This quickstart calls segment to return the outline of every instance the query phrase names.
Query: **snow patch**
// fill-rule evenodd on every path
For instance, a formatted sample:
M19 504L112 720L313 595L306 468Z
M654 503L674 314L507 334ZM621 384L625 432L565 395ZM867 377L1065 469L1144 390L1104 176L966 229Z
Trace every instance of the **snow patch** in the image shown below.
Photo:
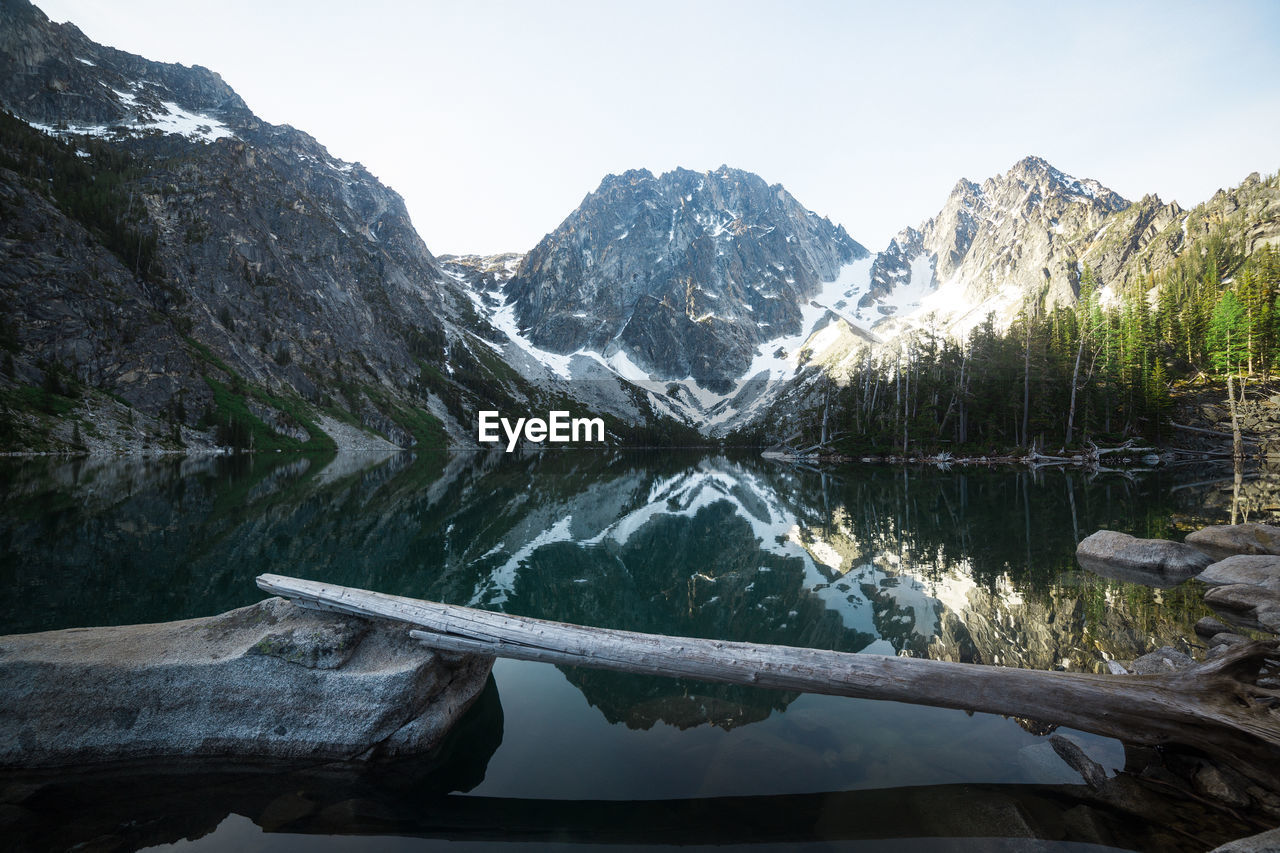
M506 602L514 590L519 569L533 554L536 550L548 544L561 541L574 541L570 529L573 515L568 515L551 528L541 533L521 548L483 582L478 585L471 599L470 606L483 606L491 608Z
M191 140L209 142L228 137L234 138L234 134L225 123L205 115L188 111L171 101L161 101L161 112L157 112L141 102L135 94L113 89L122 106L136 112L133 122L125 121L112 125L68 125L52 126L29 121L31 126L49 135L77 135L103 137L123 132L143 133L157 130L166 134L179 135ZM141 87L142 83L134 83L135 88Z

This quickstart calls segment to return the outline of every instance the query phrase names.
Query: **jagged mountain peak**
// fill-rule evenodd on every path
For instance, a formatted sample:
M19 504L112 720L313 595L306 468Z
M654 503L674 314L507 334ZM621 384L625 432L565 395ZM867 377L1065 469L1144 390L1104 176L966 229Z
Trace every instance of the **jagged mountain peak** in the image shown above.
M981 186L977 183L964 178L960 178L952 189L949 195L949 199L960 198L967 198L977 196L981 191Z
M1110 215L1129 207L1129 202L1095 180L1074 178L1038 156L1028 155L1007 170L977 183L962 178L953 188L939 213L916 229L903 229L875 259L868 288L858 303L864 317L870 310L885 315L877 324L881 335L912 326L902 318L907 314L930 316L960 334L993 312L1005 324L1029 301L1049 307L1073 302L1078 291L1079 257ZM910 308L905 313L891 305Z
M981 189L984 195L993 196L1002 201L1011 191L1025 193L1027 202L1041 202L1051 197L1068 204L1079 201L1096 202L1103 208L1113 212L1128 205L1127 201L1092 178L1078 179L1058 169L1041 157L1030 155L1017 162L1005 174L992 177L983 182Z
M465 441L472 432L467 407L480 396L503 400L525 391L494 381L480 392L461 388L448 377L506 375L490 355L498 335L478 318L467 284L443 269L414 230L401 197L360 166L335 159L310 134L258 120L219 76L205 69L155 62L92 42L73 26L54 23L23 0L0 0L0 103L11 111L0 125L0 188L16 221L39 238L35 252L9 241L0 244L0 299L19 334L12 377L36 385L50 365L150 417L192 427L202 420L230 425L238 398L262 431L319 447L325 433L362 444L341 425L326 424L316 407L328 407L404 446L439 439L443 431ZM98 206L69 206L82 170L111 179ZM50 304L74 305L53 324L40 320ZM122 249L110 228L123 227L131 243ZM38 192L47 182L55 205ZM39 184L23 180L37 168Z
M506 288L520 326L538 346L562 355L586 350L610 359L617 353L649 375L665 379L694 378L701 382L720 383L737 378L752 363L760 343L801 332L801 307L846 264L869 253L842 229L801 206L780 184L770 185L757 174L725 166L702 172L678 168L655 177L645 168L608 176L594 192L530 253Z
M640 168L627 170L619 174L610 173L603 178L595 193L600 193L615 187L629 187L643 181L653 181L656 177L646 168Z
M658 193L687 195L691 192L701 192L705 189L719 190L721 195L711 197L712 204L723 202L723 193L735 186L742 185L753 191L770 191L790 195L781 184L769 184L760 176L752 172L723 164L714 170L699 171L678 167L656 175L647 168L630 169L618 174L606 175L595 192L587 195L584 202L594 196L614 192L628 192L643 187ZM687 204L694 199L686 199Z
M1019 160L1011 166L1006 175L1016 175L1041 176L1057 178L1063 174L1045 159L1037 155L1029 154Z

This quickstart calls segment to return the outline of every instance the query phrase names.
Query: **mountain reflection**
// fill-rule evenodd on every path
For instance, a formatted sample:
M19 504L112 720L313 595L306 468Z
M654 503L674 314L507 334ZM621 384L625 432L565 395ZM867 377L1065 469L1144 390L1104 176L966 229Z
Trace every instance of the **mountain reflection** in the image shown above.
M13 593L2 604L3 634L84 625L156 621L210 614L258 600L253 577L271 572L563 621L660 633L1050 669L1100 670L1106 658L1130 659L1159 645L1184 645L1203 609L1194 584L1159 590L1082 573L1072 558L1078 538L1102 527L1145 535L1168 534L1168 518L1201 504L1196 488L1173 489L1159 476L1086 482L1073 473L911 470L876 466L848 467L834 475L776 466L756 457L668 453L547 453L531 455L465 454L450 457L226 458L174 461L6 461L0 528L0 576ZM644 729L659 721L682 727L710 723L727 728L762 719L795 698L778 692L568 669L565 674L610 721Z

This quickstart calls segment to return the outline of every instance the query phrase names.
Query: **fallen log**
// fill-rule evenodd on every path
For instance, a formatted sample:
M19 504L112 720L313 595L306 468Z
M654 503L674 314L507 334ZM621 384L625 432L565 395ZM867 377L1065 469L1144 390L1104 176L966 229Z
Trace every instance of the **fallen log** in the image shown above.
M1273 785L1280 757L1280 691L1257 684L1264 667L1274 666L1276 641L1240 645L1219 658L1187 670L1159 675L1111 675L1042 671L707 639L665 636L560 623L414 599L271 574L258 576L257 585L267 592L324 609L415 625L411 635L436 649L795 691L894 701L1015 716L1064 725L1137 744L1182 746L1225 758L1257 780Z
M1230 439L1234 438L1234 434L1231 432L1196 427L1170 422L1171 427L1182 431L1219 437ZM1254 437L1242 436L1243 441L1249 443L1260 443L1260 439Z
M1149 454L1158 452L1156 448L1135 446L1132 440L1128 440L1121 445L1114 447L1104 447L1100 448L1095 445L1090 444L1088 452L1095 456L1101 456L1116 453Z

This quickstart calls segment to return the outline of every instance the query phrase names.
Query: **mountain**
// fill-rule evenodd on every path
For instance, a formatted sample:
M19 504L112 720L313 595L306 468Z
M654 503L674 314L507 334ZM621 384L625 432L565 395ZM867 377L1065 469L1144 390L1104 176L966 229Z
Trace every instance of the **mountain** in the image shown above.
M866 278L827 298L842 312L820 324L796 349L803 357L786 383L732 426L767 442L799 434L807 447L852 420L858 439L845 438L854 453L893 446L904 452L914 441L959 445L973 440L970 417L981 417L979 434L992 444L1027 445L1037 431L1070 441L1074 428L1110 432L1118 426L1154 439L1171 404L1170 381L1206 370L1220 371L1225 357L1212 329L1230 316L1231 301L1247 314L1223 341L1235 340L1242 353L1228 357L1266 374L1278 334L1273 303L1280 287L1274 250L1280 239L1280 179L1255 174L1188 211L1150 195L1133 204L1092 180L1073 178L1034 156L981 184L960 180L937 215L900 233L872 261ZM930 401L905 419L900 408L903 374ZM1086 277L1097 305L1082 315L1077 309ZM1088 411L1084 421L1069 416L1077 399ZM1124 399L1106 389L1130 387ZM1073 375L1081 394L1069 393ZM886 382L892 395L876 393Z
M1087 266L1109 296L1149 281L1171 267L1186 250L1216 234L1238 246L1242 258L1280 238L1280 203L1273 185L1254 172L1237 187L1218 191L1213 198L1189 211L1150 194L1132 203L1093 180L1073 178L1038 157L1026 157L1002 175L986 179L981 185L961 179L939 212L916 228L904 228L874 260L869 287L860 293L858 319L867 318L872 310L885 315L884 319L870 315L870 327L885 338L905 329L931 324L954 335L964 335L993 312L1001 328L1028 307L1038 312L1076 304L1082 270Z
M1108 220L1082 255L1082 261L1093 268L1099 281L1115 294L1135 286L1145 290L1149 288L1152 276L1159 276L1175 265L1186 253L1208 251L1208 244L1218 238L1230 243L1243 259L1266 247L1280 245L1280 193L1274 179L1265 180L1256 172L1249 175L1238 186L1218 190L1211 198L1189 210L1184 210L1177 203L1164 204L1158 196L1148 195L1123 213Z
M904 228L877 257L870 284L858 303L861 309L878 309L887 316L871 324L884 336L905 325L889 321L914 314L907 328L927 318L958 333L966 332L993 311L1003 326L1028 303L1037 309L1074 304L1079 285L1079 260L1085 246L1111 216L1128 208L1131 203L1092 179L1079 179L1063 173L1039 157L1029 156L1005 172L979 184L962 179L954 187L939 213L916 228Z
M871 375L891 381L923 330L952 341L964 339L990 316L999 334L1025 314L1040 320L1076 303L1088 269L1104 307L1144 293L1166 318L1195 291L1200 307L1162 326L1167 346L1177 324L1181 364L1204 363L1203 341L1215 303L1200 292L1230 282L1243 260L1280 238L1276 180L1255 175L1189 211L1150 194L1133 204L1094 180L1074 178L1035 156L979 183L959 180L935 216L901 231L876 255L775 184L737 169L611 175L526 255L436 257L413 228L401 198L358 163L341 162L303 131L262 122L214 71L152 61L94 43L71 24L55 24L24 0L0 0L0 442L14 449L198 448L217 444L262 449L474 445L477 409L525 413L565 408L604 417L611 440L669 443L760 427L785 431L827 406L831 380L863 376L867 410L887 405ZM963 396L948 392L958 416L944 405L938 428L967 424ZM1267 289L1250 285L1250 311L1259 316ZM1270 346L1253 334L1247 346Z
M0 246L0 294L6 363L4 439L17 446L199 446L213 441L262 447L423 446L474 442L476 409L532 410L569 399L572 389L545 371L531 380L514 373L499 352L509 340L476 312L475 294L455 268L445 269L414 230L402 199L359 164L338 160L307 133L260 121L218 75L204 68L158 63L92 42L71 24L55 24L24 0L0 0L0 106L22 121L0 115L0 199L6 212ZM660 416L616 393L606 411L623 418L610 429L661 421Z
M1094 180L1072 178L1038 157L1028 157L981 185L961 179L935 218L902 230L874 257L838 227L808 211L783 190L754 175L725 167L704 174L679 169L658 177L641 170L610 177L524 259L502 291L510 314L499 326L526 338L532 349L580 358L587 355L649 390L656 407L681 415L711 434L723 434L751 423L804 382L805 368L830 369L835 363L859 361L865 349L926 323L962 335L993 311L1004 326L1027 304L1045 308L1074 303L1079 285L1079 257L1110 217L1131 204Z
M780 185L770 185L757 175L723 166L704 174L680 169L656 177L644 169L610 176L528 254L504 289L520 328L536 346L560 355L589 350L614 363L629 363L656 380L694 379L703 386L721 390L746 373L762 343L803 332L802 307L846 265L870 254L840 227L804 208Z

